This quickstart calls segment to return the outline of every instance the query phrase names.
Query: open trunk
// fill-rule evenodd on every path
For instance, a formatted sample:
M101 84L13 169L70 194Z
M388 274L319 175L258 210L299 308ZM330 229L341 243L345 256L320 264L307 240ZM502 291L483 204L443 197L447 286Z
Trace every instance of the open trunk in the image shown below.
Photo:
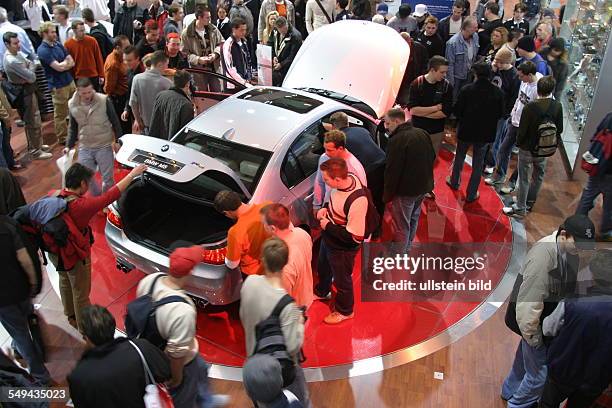
M227 236L227 231L232 224L231 220L216 211L208 200L198 200L172 189L171 182L150 177L138 179L130 185L119 201L119 210L126 235L131 239L157 248L165 252L170 252L173 245L178 241L186 241L196 244L213 244L223 240Z

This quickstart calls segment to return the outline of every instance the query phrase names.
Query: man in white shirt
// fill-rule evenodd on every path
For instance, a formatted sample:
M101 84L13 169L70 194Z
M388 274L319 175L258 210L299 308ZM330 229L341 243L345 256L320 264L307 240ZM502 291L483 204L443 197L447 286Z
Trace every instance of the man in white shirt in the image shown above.
M306 4L306 15L305 20L308 33L310 33L318 28L333 22L335 17L335 10L336 0L309 0Z
M329 189L323 179L320 165L331 158L341 158L345 160L349 172L355 175L363 187L367 186L367 178L364 167L354 155L346 149L346 136L342 131L336 130L332 130L325 133L324 142L325 153L320 156L317 167L317 171L314 188L313 211L315 216L318 211L327 200L329 193Z
M287 264L283 269L282 278L283 286L289 295L293 297L297 305L307 309L312 304L313 298L313 287L312 268L311 264L312 258L312 240L309 234L303 229L298 227L294 227L291 222L288 208L281 204L275 203L263 207L260 212L262 216L262 223L268 232L281 239L286 243L289 249L289 258Z
M110 10L108 4L106 0L80 0L80 6L81 10L88 8L92 10L94 14L94 19L97 20L110 21Z
M66 6L58 5L53 8L53 13L54 19L57 24L58 35L60 43L64 44L67 39L74 37L74 32L73 32L69 23L69 11Z

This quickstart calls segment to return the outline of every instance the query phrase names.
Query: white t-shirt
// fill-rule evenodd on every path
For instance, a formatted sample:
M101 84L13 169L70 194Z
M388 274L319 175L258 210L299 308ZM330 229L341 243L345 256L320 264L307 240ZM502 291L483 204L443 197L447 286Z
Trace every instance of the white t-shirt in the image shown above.
M451 36L455 34L460 31L462 22L462 19L455 21L451 18L449 20L449 35Z
M185 357L186 361L190 361L197 355L199 348L195 335L196 327L196 309L194 303L184 291L171 288L164 284L165 278L161 277L156 283L152 296L153 300L157 301L169 296L179 295L188 302L174 302L159 307L156 311L156 321L159 332L162 337L167 340L167 345L165 351L168 355L174 358L178 358ZM141 280L137 288L136 296L139 297L148 293L155 278L160 273L150 275Z
M519 127L520 120L524 106L529 103L533 101L537 98L537 82L543 75L539 73L536 73L536 80L532 83L521 82L518 96L513 107L511 114L511 122L514 127Z

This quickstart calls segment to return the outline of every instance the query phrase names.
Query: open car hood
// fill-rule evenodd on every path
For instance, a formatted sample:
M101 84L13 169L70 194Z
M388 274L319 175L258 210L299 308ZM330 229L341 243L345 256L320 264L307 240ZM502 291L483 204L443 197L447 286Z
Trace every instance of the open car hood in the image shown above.
M162 139L141 135L129 134L121 137L122 146L116 156L116 160L121 164L132 168L140 164L146 164L148 168L147 172L156 176L178 183L188 183L207 171L215 171L227 174L238 185L245 197L250 199L251 195L234 171L220 161L188 147Z
M321 27L309 35L298 52L283 82L283 88L311 88L327 90L350 96L366 104L381 118L393 105L399 90L409 57L410 51L408 44L396 31L383 25L366 21L346 20Z

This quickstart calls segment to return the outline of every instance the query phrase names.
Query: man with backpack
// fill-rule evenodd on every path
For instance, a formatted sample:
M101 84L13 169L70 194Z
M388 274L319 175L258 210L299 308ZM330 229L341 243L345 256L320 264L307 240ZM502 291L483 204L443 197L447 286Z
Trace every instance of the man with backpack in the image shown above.
M103 209L118 199L135 178L143 173L147 169L147 165L140 165L134 168L129 174L103 194L96 197L86 195L95 172L79 163L74 163L67 171L65 177L65 188L59 192L58 197L63 198L67 203L65 221L70 224L70 229L69 243L76 242L85 243L72 251L60 251L60 253L50 253L49 256L59 274L60 293L65 315L75 328L80 328L80 313L82 309L90 304L89 297L91 286L91 263L90 256L91 234L89 223L94 216Z
M203 259L203 249L199 246L179 247L170 254L168 275L160 273L150 275L141 280L137 288L137 300L128 305L128 317L126 323L128 335L138 334L140 338L145 338L163 350L170 360L171 380L167 383L175 408L212 407L221 407L229 402L228 396L211 394L209 390L208 377L208 365L199 353L199 345L195 336L197 312L193 302L183 289L196 265ZM137 309L130 305L144 301L149 303L149 308ZM145 329L139 333L132 333L130 321ZM137 312L144 309L146 313Z
M31 334L28 321L32 308L30 298L36 295L40 290L40 274L36 272L36 261L40 272L40 259L32 259L28 252L26 244L19 233L18 226L13 220L5 215L0 215L0 262L2 266L2 285L0 285L0 322L4 328L13 339L13 346L27 362L31 375L39 382L39 386L48 385L51 379L49 373L44 364L43 358Z
M93 10L86 8L82 10L82 17L84 22L89 28L89 35L93 37L97 42L104 62L110 53L111 54L114 48L114 40L103 25L95 20Z
M544 76L537 83L538 99L526 105L521 116L516 143L519 148L518 167L518 189L516 203L509 207L504 207L503 212L507 215L518 217L522 217L526 215L528 208L533 207L542 183L546 166L546 158L552 156L556 151L563 128L563 112L561 104L553 99L552 94L555 88L555 79L551 76Z
M354 317L354 298L352 276L355 258L361 244L366 236L366 227L371 198L365 187L357 176L349 172L346 161L341 158L331 158L320 165L323 180L330 190L329 198L324 207L317 212L316 217L320 224L322 237L318 260L318 271L319 281L315 288L315 295L320 299L328 299L331 292L332 278L337 290L333 311L323 319L325 323L333 325ZM361 194L357 192L366 192Z
M304 406L291 391L283 388L283 383L282 368L277 359L270 355L262 354L256 354L247 360L242 370L243 376L243 383L248 396L260 407L287 408L303 408Z
M259 354L274 354L281 365L283 373L283 387L288 389L307 407L309 406L307 389L303 372L300 366L301 349L304 339L304 314L297 306L293 299L288 295L283 286L283 269L289 260L289 248L283 240L277 237L273 237L266 240L262 247L262 260L264 268L264 275L250 275L243 284L241 290L240 318L245 332L246 352L248 357ZM283 337L283 342L273 340Z
M387 162L385 170L383 201L388 205L387 209L391 214L394 226L393 242L398 246L397 250L399 254L408 253L417 230L421 209L421 204L427 192L432 191L434 184L433 173L434 163L436 155L429 135L425 130L414 127L411 122L405 120L403 109L393 108L385 114L385 125L390 133L390 138L387 148Z

